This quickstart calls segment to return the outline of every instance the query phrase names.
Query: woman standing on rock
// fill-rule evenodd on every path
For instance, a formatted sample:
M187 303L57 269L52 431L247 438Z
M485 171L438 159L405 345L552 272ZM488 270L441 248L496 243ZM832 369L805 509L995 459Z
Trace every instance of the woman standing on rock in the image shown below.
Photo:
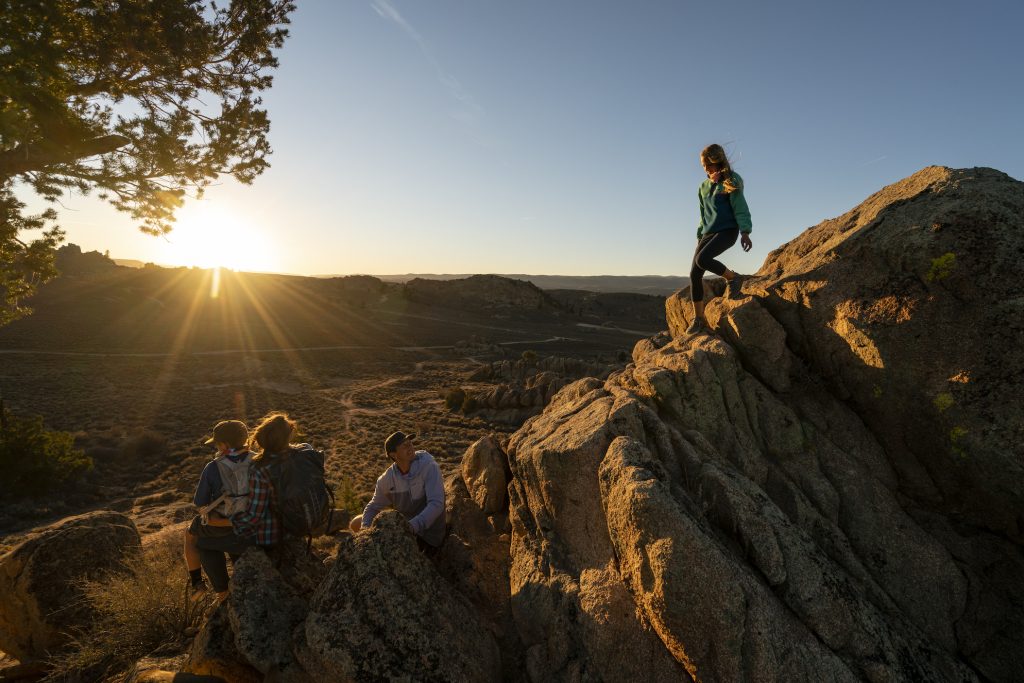
M698 243L694 254L690 276L690 291L693 304L693 320L687 330L688 335L708 329L704 308L703 276L707 270L727 279L727 295L731 298L739 295L743 277L715 259L733 245L742 232L741 245L744 251L748 251L753 247L749 235L752 229L750 212L743 194L743 182L739 175L733 171L723 148L717 144L711 144L702 151L699 158L708 177L698 189L700 220L697 231Z

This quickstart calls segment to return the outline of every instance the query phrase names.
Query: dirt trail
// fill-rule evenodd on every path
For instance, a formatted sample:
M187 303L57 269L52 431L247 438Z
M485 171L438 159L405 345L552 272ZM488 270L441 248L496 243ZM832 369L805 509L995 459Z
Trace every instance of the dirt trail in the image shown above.
M382 381L373 381L362 384L343 393L337 398L329 396L326 392L331 390L321 390L321 395L324 399L337 403L344 409L343 418L343 423L345 434L351 433L352 417L363 416L385 415L388 411L384 409L359 407L356 400L356 396L371 390L379 389L414 378L418 374L422 372L425 361L420 361L415 364L412 373L395 377Z

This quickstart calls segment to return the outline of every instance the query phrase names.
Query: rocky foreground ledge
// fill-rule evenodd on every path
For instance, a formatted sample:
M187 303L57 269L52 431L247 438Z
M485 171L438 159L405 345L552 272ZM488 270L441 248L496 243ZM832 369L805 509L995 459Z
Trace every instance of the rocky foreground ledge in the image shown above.
M397 515L382 515L369 533L343 539L333 558L274 563L258 552L247 553L235 568L236 588L195 639L185 670L240 681L454 680L463 681L1013 681L1024 671L1024 415L1019 401L1024 380L1024 301L1018 286L1024 244L1024 185L995 170L929 168L884 189L845 215L818 225L772 254L736 300L712 299L707 308L715 333L685 336L689 313L686 291L667 299L668 332L637 344L630 365L604 380L582 379L563 388L502 447L487 437L467 450L461 472L446 481L451 534L438 558L427 560ZM150 672L134 680L163 680Z

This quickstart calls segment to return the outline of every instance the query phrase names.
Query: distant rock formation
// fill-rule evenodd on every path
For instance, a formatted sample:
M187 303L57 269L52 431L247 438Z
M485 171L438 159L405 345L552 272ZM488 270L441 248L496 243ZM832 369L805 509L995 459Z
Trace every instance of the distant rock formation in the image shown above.
M454 391L461 392L461 409L468 414L479 415L492 422L519 426L527 419L539 413L559 390L576 379L589 376L605 378L623 365L559 356L498 361L482 366L470 376L470 382L491 382L490 386L461 388Z
M72 276L108 272L118 269L118 264L107 255L96 251L83 252L77 244L67 244L57 249L55 261L56 266L61 275Z
M99 511L65 519L41 530L0 558L0 649L23 662L46 658L66 645L75 629L85 628L90 623L90 613L84 602L80 584L84 580L94 580L119 569L128 555L140 549L140 537L133 522L124 513Z
M688 285L690 279L685 276L627 276L605 275L579 276L522 274L504 273L498 276L510 279L528 281L546 291L553 293L559 290L564 292L583 293L637 294L664 297ZM385 282L404 283L414 279L443 280L467 279L472 274L458 274L411 273L378 276Z
M468 310L507 311L551 311L559 309L558 303L542 290L529 282L492 275L474 275L465 279L453 280L431 280L416 278L404 284L405 295L408 300Z
M772 254L738 300L712 299L707 313L718 334L684 335L690 312L685 293L667 301L671 338L643 340L634 349L634 363L604 382L586 378L566 387L511 439L512 604L532 663L552 680L613 678L604 659L609 631L639 639L633 646L655 668L664 652L699 681L923 680L936 681L1013 680L1024 668L1024 471L1020 368L1024 366L1024 309L1017 288L1024 245L1024 184L990 169L952 170L933 166L878 192L851 212L813 228Z
M471 375L470 381L513 382L523 382L539 374L546 372L565 377L570 377L576 379L589 376L604 379L621 365L605 363L564 356L547 356L539 358L496 361L482 366Z
M568 313L598 324L609 321L613 321L620 326L631 324L645 329L654 321L660 321L663 315L664 296L637 293L619 292L594 292L575 290L557 289L559 290L546 290ZM689 278L681 278L680 288L688 285Z

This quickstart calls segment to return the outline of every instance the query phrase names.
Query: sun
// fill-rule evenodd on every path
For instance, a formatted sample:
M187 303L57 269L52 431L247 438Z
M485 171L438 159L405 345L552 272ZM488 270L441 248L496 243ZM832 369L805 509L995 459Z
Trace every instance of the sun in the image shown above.
M174 229L167 238L173 254L173 261L178 264L206 268L225 268L238 271L271 272L279 270L279 264L274 246L262 227L239 212L212 205L194 204L181 208Z

